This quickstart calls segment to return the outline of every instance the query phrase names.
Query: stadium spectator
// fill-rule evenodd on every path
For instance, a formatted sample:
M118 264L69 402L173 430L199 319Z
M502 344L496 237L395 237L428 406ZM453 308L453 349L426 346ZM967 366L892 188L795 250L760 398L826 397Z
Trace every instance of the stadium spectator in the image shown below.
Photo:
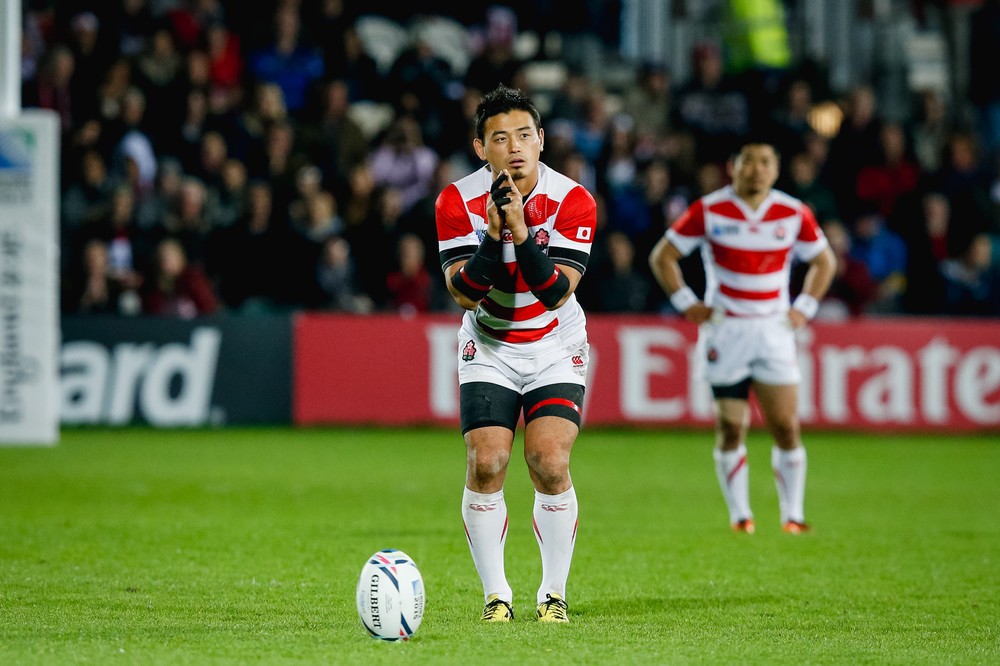
M980 138L987 156L994 158L1000 155L1000 79L997 75L995 64L1000 61L1000 0L984 0L981 5L971 14L969 27L970 51L968 61L971 69L969 73L969 97L976 111Z
M608 108L608 101L607 92L601 85L591 85L584 101L582 117L574 122L574 148L583 155L591 165L596 165L605 149L612 123L612 118ZM599 185L602 180L599 173Z
M170 236L184 247L185 262L194 265L203 266L206 260L206 244L211 226L211 212L209 208L208 191L200 180L191 176L185 176L181 182L175 207L164 219L161 227L153 230L153 237Z
M211 130L202 134L198 156L198 160L187 173L192 176L197 178L203 182L208 189L218 192L223 187L223 170L228 158L228 148L225 138L219 131Z
M974 236L957 257L943 261L941 265L941 272L944 282L944 295L943 312L950 315L963 316L995 316L1000 314L1000 272L993 264L993 254L992 241L989 235L981 233Z
M246 211L248 193L247 189L248 179L246 168L242 162L234 159L228 159L222 164L220 185L212 194L213 198L211 227L230 227L243 217Z
M951 135L945 153L945 163L932 182L935 187L940 189L949 200L952 211L953 236L957 239L960 245L964 247L973 236L989 228L992 209L989 200L990 175L982 160L981 150L973 133L966 131L957 131Z
M248 173L253 178L262 178L271 181L276 213L287 218L288 207L296 195L296 181L300 169L309 163L306 157L297 144L295 126L291 120L281 120L268 125L265 131L265 138L262 155L248 165Z
M416 202L430 194L430 187L433 182L435 169L440 159L437 153L424 143L419 123L412 116L404 115L396 118L388 129L383 141L372 150L369 159L369 163L375 184L380 187L390 187L399 191L401 197L402 213L407 212Z
M342 214L349 234L375 223L378 214L377 209L376 183L368 162L356 166L351 169L348 180L348 192L345 203L342 207Z
M391 66L386 78L386 89L392 92L387 101L393 105L397 117L407 116L415 120L420 131L421 142L446 155L457 144L450 137L450 122L458 120L462 115L452 90L457 80L449 62L437 54L427 35L419 31L413 35L410 43L399 54Z
M189 263L183 246L178 240L168 237L160 241L156 247L152 270L144 285L142 293L142 310L144 314L185 319L190 319L197 316L213 314L218 310L219 304L210 281L200 268Z
M486 24L480 50L473 55L466 69L463 82L466 88L472 89L474 95L480 96L500 83L518 89L526 85L524 78L524 61L515 54L514 43L517 32L517 18L513 11L507 7L495 5L488 8L486 12Z
M349 175L354 168L368 159L370 148L368 140L360 126L349 114L350 102L348 85L342 80L332 80L319 87L320 109L318 115L302 123L300 127L300 138L304 154L323 171L326 186L341 196L346 192Z
M813 131L809 121L809 116L813 106L813 88L806 78L796 77L787 82L782 103L774 109L769 119L775 142L781 156L785 159L805 150L806 137Z
M820 225L836 258L836 271L827 294L820 302L816 317L818 320L837 321L858 317L864 314L869 304L876 298L878 291L878 284L872 277L867 266L861 261L851 256L851 239L849 231L839 219L827 219Z
M106 244L109 276L120 284L123 290L136 289L142 282L142 274L147 268L144 264L150 254L150 241L147 233L137 225L134 193L126 184L119 184L114 188L106 215L97 221L87 235L101 239Z
M112 277L109 266L107 244L99 238L93 238L83 246L81 262L65 274L61 287L61 309L64 314L122 314L131 315L138 314L141 304L135 291L126 287L121 281Z
M25 83L22 87L22 104L26 106L47 109L55 112L59 118L61 130L64 136L73 128L75 122L73 97L71 85L76 65L74 54L70 48L63 44L57 44L44 54L38 75Z
M606 263L598 267L590 281L590 288L597 290L593 306L594 311L621 313L639 313L648 311L648 303L651 292L650 280L635 267L635 247L631 239L621 231L610 231L604 238L608 259Z
M144 92L147 101L145 117L147 130L158 152L169 151L177 123L176 119L183 116L185 110L186 82L182 74L186 64L184 58L177 48L173 34L165 24L157 28L153 34L145 51L135 59L135 84Z
M567 67L563 81L557 90L553 93L548 116L555 119L563 119L574 125L583 120L586 114L588 101L594 84L582 71L572 67Z
M115 180L109 176L107 166L99 150L92 148L82 153L78 170L78 177L64 190L60 211L63 236L71 236L84 226L93 222L103 214L105 206L109 200Z
M425 264L426 248L422 239L414 233L404 233L398 239L396 249L398 264L397 269L388 273L386 283L390 308L396 312L406 316L430 311L432 297L431 276Z
M101 84L104 74L115 55L106 40L102 42L99 37L101 23L94 11L81 11L73 16L69 23L68 46L72 51L74 59L73 73L70 82L70 93L74 108L74 123L82 119L92 118L98 115L95 92ZM23 77L27 80L31 77Z
M225 24L219 21L211 21L204 29L204 49L208 58L209 80L213 90L220 94L228 95L242 84L244 64L239 36L229 30Z
M340 80L345 82L350 102L365 101L373 101L377 102L388 101L383 79L375 59L365 50L363 42L356 28L352 24L344 30L342 40L330 40L325 50L326 76L328 80Z
M883 216L873 206L860 211L854 222L850 255L866 265L871 276L879 285L877 298L869 304L868 311L882 313L899 313L902 308L902 295L906 287L907 251L906 243L899 234L889 228Z
M877 112L877 99L874 91L870 85L856 85L851 90L845 105L845 116L836 134L830 143L826 166L828 181L834 189L842 217L850 219L858 214L859 206L856 189L858 173L866 166L877 164L880 159L880 133L882 121Z
M635 126L637 159L648 159L663 152L662 143L672 131L672 79L668 70L663 64L656 62L645 62L639 67L636 77L636 82L626 90L622 100L622 111L634 120Z
M820 179L816 162L808 152L800 152L790 156L789 163L790 182L789 193L805 202L812 208L817 219L822 220L839 218L839 211L833 190L824 182Z
M247 209L244 217L233 226L218 230L211 246L218 249L209 265L213 276L218 285L218 292L224 305L233 311L267 311L275 308L279 289L279 275L284 247L284 240L273 219L271 187L266 180L249 181L247 188Z
M907 224L905 229L907 246L906 290L902 298L904 309L913 314L931 314L942 311L944 297L941 264L957 251L951 220L951 209L949 200L942 193L931 191L922 196L920 209L911 224Z
M304 218L293 218L294 229L310 241L318 243L322 243L328 237L332 235L340 235L344 230L344 223L338 213L337 202L333 194L325 190L321 190L302 201L304 208Z
M774 442L771 459L778 493L782 530L796 535L808 531L804 513L806 453L801 441L797 392L800 379L794 330L803 328L816 313L836 272L836 259L810 209L805 203L772 189L779 172L779 158L773 145L750 139L731 161L732 184L697 200L671 227L654 248L649 260L656 279L667 294L674 309L687 320L700 325L697 346L705 380L711 385L715 401L716 427L715 467L733 531L754 533L754 518L750 505L746 440L750 422L750 390L754 393ZM710 286L702 301L684 281L679 260L708 243L705 268ZM789 308L787 297L793 256L809 265L801 290Z
M143 121L146 105L145 95L137 88L133 86L125 95L119 120L114 131L121 133L113 154L112 169L129 183L137 198L144 199L152 190L156 173L157 163L156 153L152 141L143 128Z
M179 161L172 157L164 157L159 162L153 188L149 195L138 202L137 221L142 228L149 229L163 225L176 206L184 175L183 169Z
M293 115L297 115L305 106L310 89L324 74L323 58L319 50L303 43L301 39L301 21L298 4L280 5L274 14L274 33L272 42L250 54L247 64L248 68L258 80L277 84L281 89L287 109Z
M111 13L108 34L114 41L116 51L124 57L131 58L136 56L143 51L155 28L155 23L152 10L147 0L121 0L118 4L117 11Z
M193 88L186 93L185 106L181 121L177 127L177 134L171 138L170 147L164 151L179 159L183 168L186 173L192 173L197 169L200 158L202 142L205 133L210 131L208 101L205 91L200 88Z
M909 126L908 132L912 137L914 154L922 172L926 174L934 174L941 168L947 142L952 130L952 124L947 107L940 93L932 89L925 89L917 94L919 105Z
M919 166L908 147L905 133L901 124L894 122L883 123L879 132L880 161L863 166L857 174L856 183L856 196L863 207L867 204L874 204L882 216L891 223L899 200L915 191L918 185L921 174Z
M750 110L747 95L725 76L723 59L719 47L712 44L701 44L694 50L694 69L692 78L677 91L675 126L692 134L695 140L698 159L704 163L724 163L735 145L750 130Z
M355 275L355 266L349 244L343 237L332 235L324 241L316 269L316 279L320 295L317 307L323 310L362 314L371 312L375 307L369 298L360 292Z
M225 132L231 155L247 164L249 169L254 165L264 162L266 135L269 128L275 124L288 121L289 116L280 87L273 83L261 82L250 86L246 89L244 103Z

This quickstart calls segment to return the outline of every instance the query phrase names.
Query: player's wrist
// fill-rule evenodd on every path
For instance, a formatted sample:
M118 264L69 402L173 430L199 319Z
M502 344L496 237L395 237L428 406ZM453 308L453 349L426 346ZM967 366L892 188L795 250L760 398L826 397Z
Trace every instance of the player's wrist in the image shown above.
M669 295L670 303L677 312L682 313L686 312L689 308L698 303L699 299L690 287L685 286Z
M792 308L798 311L808 320L813 319L818 311L819 303L817 299L809 294L801 293L795 299L792 304Z
M487 232L484 236L477 253L484 259L491 261L499 261L501 256L502 244L500 238L496 238Z

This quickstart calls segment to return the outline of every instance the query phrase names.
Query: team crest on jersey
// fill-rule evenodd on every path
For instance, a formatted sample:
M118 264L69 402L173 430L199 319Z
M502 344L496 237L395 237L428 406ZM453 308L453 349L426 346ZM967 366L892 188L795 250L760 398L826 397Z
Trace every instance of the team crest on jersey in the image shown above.
M707 359L709 363L715 363L719 357L719 353L717 349L711 346L707 351Z
M785 238L786 234L786 228L782 225L777 225L774 234L776 239L781 240Z
M534 235L534 239L537 246L544 252L546 251L549 245L549 233L543 229L539 229Z
M473 360L476 354L477 350L475 343L471 340L469 340L464 347L462 353L462 361L469 361Z

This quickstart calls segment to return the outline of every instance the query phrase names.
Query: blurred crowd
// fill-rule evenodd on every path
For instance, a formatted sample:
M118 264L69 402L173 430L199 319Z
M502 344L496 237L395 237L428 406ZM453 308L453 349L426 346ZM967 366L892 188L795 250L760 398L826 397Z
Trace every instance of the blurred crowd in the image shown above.
M452 10L425 3L421 19L438 11L466 26L470 49L461 68L441 53L431 31L416 30L387 66L381 66L358 30L358 19L376 12L403 26L412 18L390 3L366 2L363 12L345 0L285 0L239 3L222 0L81 0L24 3L22 105L57 111L62 122L62 311L189 317L211 313L310 309L358 313L451 311L456 307L445 290L437 255L433 202L447 184L481 166L472 149L472 116L481 94L502 82L539 96L545 134L543 161L587 186L599 202L599 231L578 297L590 312L670 312L669 302L652 281L646 258L653 244L694 199L727 183L726 160L735 142L751 133L773 139L782 154L781 188L812 206L840 260L838 275L820 316L839 319L872 314L1000 316L1000 130L962 121L938 91L918 91L904 121L883 113L873 87L864 81L847 91L830 91L822 64L802 62L786 69L728 70L721 43L699 43L689 72L673 71L666 62L635 63L631 80L609 84L595 68L594 49L616 53L618 3L547 0ZM977 57L1000 63L1000 3L988 1L974 20L987 37L972 44ZM553 33L558 33L564 76L552 90L538 90L527 66L549 59ZM976 117L1000 116L1000 76L972 76ZM699 257L685 259L685 275L697 292L705 284ZM541 35L535 54L514 50L519 29Z

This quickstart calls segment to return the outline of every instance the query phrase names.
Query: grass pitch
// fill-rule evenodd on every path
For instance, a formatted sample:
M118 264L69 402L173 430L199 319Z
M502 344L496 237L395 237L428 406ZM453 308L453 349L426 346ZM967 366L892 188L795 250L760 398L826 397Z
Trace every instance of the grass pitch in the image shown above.
M481 626L482 593L462 530L459 506L464 476L464 446L456 430L354 429L176 431L68 429L55 449L0 448L0 664L126 663L131 664L455 664L501 662L509 664L1000 664L1000 438L994 435L938 437L909 435L806 433L809 461L806 509L815 533L797 537L780 533L767 438L757 433L748 444L756 536L730 534L711 459L710 433L585 429L574 451L572 470L580 504L580 525L568 592L572 624L541 626L531 618L541 565L530 525L532 493L518 443L505 490L510 513L506 568L515 594L516 620L509 626ZM355 613L354 590L362 565L371 553L386 546L403 549L417 561L426 582L428 611L410 643L384 643L368 638Z

